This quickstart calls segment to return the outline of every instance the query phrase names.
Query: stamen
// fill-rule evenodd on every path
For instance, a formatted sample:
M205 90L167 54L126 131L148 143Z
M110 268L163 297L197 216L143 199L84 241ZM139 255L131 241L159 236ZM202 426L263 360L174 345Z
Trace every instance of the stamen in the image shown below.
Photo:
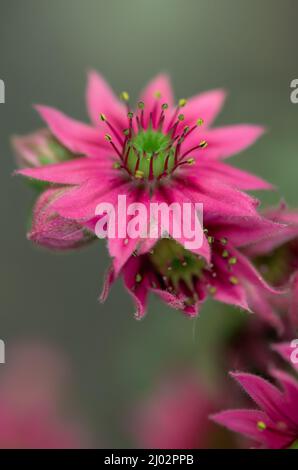
M122 155L121 153L112 140L112 138L110 134L106 134L105 137L106 141L110 143L113 148L121 159L122 161Z
M101 112L100 117L101 121L105 122L105 123L109 128L112 132L116 138L118 142L121 146L122 148L123 144L123 141L120 134L116 128L107 120L106 116L102 113Z
M199 145L193 147L185 152L182 156L180 161L186 156L190 153L193 152L193 151L198 149L207 147L207 142L205 141L201 141L199 144Z
M199 147L202 148L206 148L208 145L208 143L204 140L200 142Z
M145 105L143 101L139 101L138 104L138 108L139 108L141 112L140 115L140 120L141 126L144 130L144 109Z
M135 280L138 284L139 283L142 281L142 277L141 274L137 273L136 278L135 276Z
M127 114L127 115L129 122L129 128L130 132L129 137L131 138L133 134L133 130L132 121L134 115L133 112L129 111Z
M230 265L235 265L237 262L237 258L235 257L231 257L228 262Z
M259 421L258 420L257 425L258 430L263 431L267 428L267 427L264 421Z
M178 104L175 109L172 117L170 121L168 126L167 133L169 133L178 114L180 109L186 105L187 101L186 99L180 99L178 102Z

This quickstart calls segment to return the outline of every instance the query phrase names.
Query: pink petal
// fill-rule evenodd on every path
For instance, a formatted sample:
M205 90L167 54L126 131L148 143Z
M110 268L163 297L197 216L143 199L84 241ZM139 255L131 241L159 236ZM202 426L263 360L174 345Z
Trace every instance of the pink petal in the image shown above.
M108 246L110 255L113 259L113 266L116 274L118 274L124 265L131 256L138 246L143 243L146 238L139 237L133 238L126 232L125 238L110 238L108 241ZM130 204L136 203L140 203L144 205L147 209L147 214L149 214L149 205L150 201L148 193L143 191L133 190L135 191L129 191L126 197L126 207ZM129 223L133 218L133 216L126 215L126 231ZM118 205L114 208L117 212ZM156 243L156 240L153 242Z
M283 400L283 396L279 389L266 380L256 375L245 373L235 372L230 375L243 387L246 392L254 401L268 416L273 422L281 421L281 415L280 411L282 402Z
M287 447L291 442L291 437L272 429L270 421L266 415L260 411L256 410L229 410L221 412L211 416L212 420L231 430L242 434L258 442L260 442L268 448L277 449ZM261 430L258 429L258 422L264 423L267 427L267 429Z
M174 295L168 291L156 288L149 289L154 293L159 296L160 299L170 307L176 310L180 310L185 313L189 317L196 317L198 314L198 310L199 306L197 302L193 305L188 305L185 303L186 297L182 294Z
M134 300L136 307L135 318L140 319L144 316L146 312L148 292L148 284L146 276L146 272L143 272L142 265L141 257L132 257L127 263L123 269L123 276L125 285ZM137 281L137 275L141 275L141 281Z
M188 175L187 180L187 186L185 183L185 179L180 178L175 180L175 184L193 201L203 203L204 207L204 217L221 216L228 218L232 216L239 216L243 217L248 216L257 216L256 208L259 204L257 200L238 190L218 181L218 180L209 178L204 180L199 178L199 176L194 176Z
M111 153L111 150L103 138L101 139L97 129L68 117L60 111L50 107L38 105L36 108L44 120L48 125L51 131L57 139L71 151L77 154L81 154L93 157L100 157Z
M185 117L184 122L188 125L196 123L199 118L202 118L204 122L204 126L208 127L212 124L216 117L219 113L224 103L226 96L226 91L219 89L208 91L189 98L186 105L183 109L183 113Z
M117 204L119 191L122 190L124 194L129 192L130 185L116 178L105 182L104 181L100 183L98 179L91 179L78 188L75 188L69 191L55 202L53 206L56 211L62 216L66 218L87 220L94 218L96 208L99 203L111 203L115 208Z
M216 268L217 275L216 278L210 278L210 284L216 288L216 292L213 297L217 300L228 304L237 306L246 310L250 311L247 301L247 294L245 289L240 280L240 283L236 285L232 285L229 281L231 274L228 270L227 264L222 257L214 254L212 259Z
M151 202L163 203L167 203L169 206L173 203L177 203L181 206L185 203L193 204L194 200L189 198L183 191L176 187L176 182L172 186L162 187L158 190L157 189L151 199ZM178 218L174 215L171 219L172 223L170 225L170 231L169 235L173 238L179 243L191 251L205 258L209 263L210 261L211 253L209 244L204 233L202 233L202 245L197 247L195 246L191 247L188 243L190 240L186 238L181 226L181 235L182 236L177 236L174 230L174 225L175 223L180 226L182 225L179 216ZM198 216L191 210L191 227L195 226L194 218ZM196 202L200 202L199 200Z
M145 125L147 127L150 115L150 112L154 112L157 106L160 107L160 104L167 103L169 107L168 113L173 106L174 102L171 82L169 77L165 74L160 74L150 81L142 92L140 98L140 100L144 102L145 106L144 111L144 117ZM160 93L160 98L156 98L156 93Z
M218 216L213 218L208 218L208 226L210 229L219 239L223 237L227 238L232 245L236 247L242 247L246 245L268 239L284 229L284 226L270 221L256 214L255 216L250 216L240 217L230 216L227 221L226 217Z
M238 153L253 145L256 140L264 133L264 128L260 126L240 124L238 125L227 126L203 131L202 140L206 140L208 144L207 148L204 149L203 157L208 160L215 159L226 158Z
M111 88L101 75L95 71L90 71L88 77L88 81L86 93L87 107L91 121L97 128L100 124L100 114L102 113L121 130L125 129L127 127L126 108L115 95Z
M115 280L115 273L113 267L111 266L107 271L104 277L104 281L102 291L100 295L99 300L101 302L105 302L109 294L110 289Z
M274 189L272 185L264 180L254 175L244 171L234 168L219 161L202 162L199 160L197 160L198 171L203 178L206 173L206 177L212 177L217 178L224 183L235 187L241 190L270 190Z

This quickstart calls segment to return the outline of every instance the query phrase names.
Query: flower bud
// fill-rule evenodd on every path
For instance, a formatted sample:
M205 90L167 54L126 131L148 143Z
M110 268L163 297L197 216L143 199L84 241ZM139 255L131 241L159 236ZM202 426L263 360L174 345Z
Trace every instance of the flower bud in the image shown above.
M83 226L73 220L61 217L55 210L54 205L55 201L65 193L69 189L61 188L52 188L44 191L38 198L33 210L32 224L31 229L27 236L31 240L37 244L46 248L56 250L62 251L80 248L97 238Z
M75 156L61 144L58 141L51 133L48 129L40 129L33 133L22 136L14 136L12 139L12 146L16 154L17 162L20 167L37 167L48 164L57 163L68 160Z

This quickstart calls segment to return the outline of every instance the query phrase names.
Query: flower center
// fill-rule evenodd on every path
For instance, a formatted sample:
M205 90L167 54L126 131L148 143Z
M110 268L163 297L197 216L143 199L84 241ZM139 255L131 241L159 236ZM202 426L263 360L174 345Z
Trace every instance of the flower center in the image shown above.
M149 256L151 262L155 268L160 274L165 284L169 290L179 291L183 286L192 294L196 293L196 288L195 284L196 280L203 277L203 271L206 267L206 263L204 259L197 256L172 239L166 239L164 238L157 242Z
M180 100L176 108L170 111L166 103L160 104L160 94L156 93L156 101L148 117L144 114L145 102L139 102L137 111L133 114L128 104L128 94L124 92L120 95L127 105L127 128L120 132L117 127L102 113L99 118L105 123L109 131L105 136L106 140L110 143L119 160L114 165L114 169L123 169L135 180L157 181L172 174L175 170L183 165L192 165L195 161L191 154L195 150L207 147L206 141L201 141L185 150L182 145L199 125L203 125L203 120L199 118L194 126L180 126L185 116L179 111L186 104L186 100Z
M133 174L137 166L137 175L145 179L156 179L164 173L166 164L167 163L166 171L171 172L175 166L174 149L172 148L169 136L155 130L149 129L150 130L145 130L136 135L132 140L131 147L127 161L127 167L132 174Z

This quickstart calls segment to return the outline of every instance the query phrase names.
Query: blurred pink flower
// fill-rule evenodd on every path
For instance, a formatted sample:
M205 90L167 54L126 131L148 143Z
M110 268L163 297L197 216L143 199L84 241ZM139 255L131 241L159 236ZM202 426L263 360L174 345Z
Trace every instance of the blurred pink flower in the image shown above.
M279 312L283 314L280 318L277 327L279 334L284 334L291 335L294 330L298 327L298 211L288 209L285 203L282 203L276 208L269 209L262 214L269 220L277 223L284 224L284 229L274 232L268 237L258 241L244 248L245 254L250 257L253 262L267 281L272 285L276 287L287 287L288 291L283 296L273 297L268 293L265 295L261 295L256 285L252 293L252 309L259 313L265 318L271 316Z
M7 363L1 372L0 381L0 449L45 449L82 448L89 444L85 430L76 422L63 416L60 404L63 392L66 386L67 367L60 355L55 353L50 349L39 344L21 344L13 350L8 351L7 358Z
M190 449L205 448L217 444L216 439L216 427L208 420L208 416L215 408L217 402L212 399L210 395L199 381L194 374L183 374L162 381L157 390L154 391L144 403L139 406L134 423L134 432L136 441L141 448L173 449ZM224 444L224 438L221 434L221 443Z
M298 413L297 409L298 395L298 380L287 373L276 369L272 369L271 374L278 382L282 389L281 390L266 380L256 375L238 372L231 374L260 408L258 410L250 409L230 410L221 412L211 416L212 420L233 431L243 434L256 442L262 447L274 449L291 448L298 448ZM284 349L277 347L275 349L280 352L285 353Z

